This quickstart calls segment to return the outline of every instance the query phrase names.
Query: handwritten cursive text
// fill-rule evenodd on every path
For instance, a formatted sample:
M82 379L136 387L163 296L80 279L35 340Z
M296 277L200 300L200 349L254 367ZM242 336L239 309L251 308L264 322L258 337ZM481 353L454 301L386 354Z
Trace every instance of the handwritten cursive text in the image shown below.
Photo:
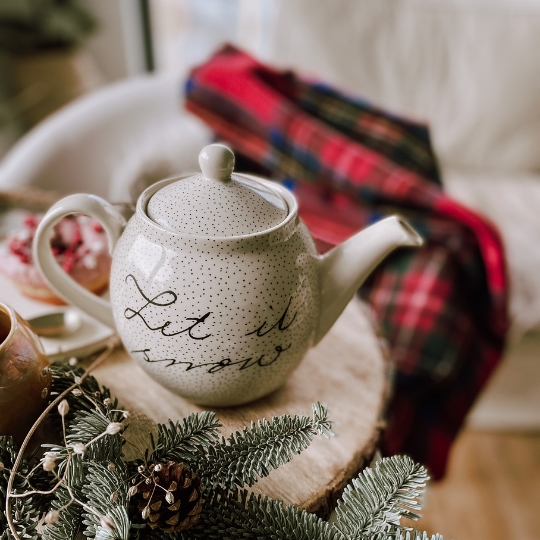
M198 340L205 340L213 334L199 335L194 335L193 332L198 325L203 324L212 312L209 312L200 317L190 317L184 318L188 321L196 321L179 331L170 331L169 327L173 323L170 320L159 326L154 327L149 324L143 312L148 306L154 306L165 307L173 305L177 300L177 295L172 291L166 291L157 295L152 298L148 298L142 290L134 276L130 274L125 278L126 284L130 277L140 294L146 302L140 309L136 310L127 307L124 312L124 317L129 320L135 317L139 317L148 328L153 331L160 331L164 336L169 337L188 332L187 333L191 339Z
M229 358L225 358L219 361L200 364L194 364L193 362L185 361L174 358L152 359L149 354L151 349L134 350L130 352L135 353L142 353L144 361L151 363L167 362L166 367L177 365L186 365L185 372L202 368L209 374L214 374L226 368L238 366L238 371L244 370L257 365L260 367L266 367L271 365L278 360L281 355L292 346L283 347L277 344L274 349L274 354L269 358L264 354L256 358L252 357L234 361Z
M294 313L291 320L287 323L285 322L287 318L289 309L292 301L292 297L291 297L285 310L278 321L272 326L267 328L268 321L264 321L263 324L256 329L246 334L246 336L256 334L259 338L264 336L276 328L280 331L284 331L288 329L292 324L297 316L297 312ZM269 309L273 309L271 305Z

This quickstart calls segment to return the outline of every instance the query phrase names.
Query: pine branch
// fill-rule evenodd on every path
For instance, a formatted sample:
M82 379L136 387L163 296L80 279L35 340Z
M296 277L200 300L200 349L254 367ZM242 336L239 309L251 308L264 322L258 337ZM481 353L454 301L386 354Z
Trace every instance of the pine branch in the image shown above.
M109 424L115 422L119 422L122 418L122 413L116 412L108 412L105 414L94 410L89 412L84 411L78 412L73 420L69 425L67 432L67 440L68 444L82 443L87 446L86 455L89 460L100 462L117 461L120 457L122 449L123 441L120 433L112 435L107 435L89 444L94 439L104 432Z
M267 476L272 470L290 461L294 455L300 453L309 446L314 436L318 434L331 435L331 424L328 420L326 408L317 403L313 405L313 417L285 415L273 418L270 422L264 419L252 424L250 428L244 428L242 432L233 433L228 439L209 447L207 455L198 462L197 472L204 481L215 487L222 486L230 489L246 485L251 486L261 477Z
M37 530L37 522L45 506L49 502L46 497L28 497L11 499L12 515L16 531L21 538L36 540L40 538ZM8 523L4 512L6 504L6 494L10 473L18 453L18 449L11 437L0 436L0 477L0 540L11 540L12 536L8 529ZM28 489L28 482L23 478L29 474L30 467L27 460L23 459L14 483L14 493L20 493ZM37 479L41 488L44 483L41 478Z
M179 422L173 422L169 420L169 424L157 424L157 441L155 445L152 435L152 444L153 450L150 457L151 462L183 461L187 463L199 460L204 453L204 448L218 441L218 428L222 426L217 419L215 413L206 411L198 414L193 413Z
M84 534L97 540L128 540L130 536L129 501L127 495L127 486L128 474L126 465L121 462L111 463L106 466L96 463L88 464L88 471L83 492L86 496L88 505L102 515L111 519L114 524L114 529L104 527L99 517L92 513L86 511L82 522L86 527Z
M79 505L73 502L70 493L63 483L54 493L54 498L50 506L50 510L60 510L59 519L56 523L46 526L42 535L44 540L74 540L77 536L81 526L82 518L81 509ZM61 462L58 468L58 473L60 477L65 476L65 483L70 486L71 491L75 497L81 500L83 497L82 489L85 479L85 474L82 456L78 455L72 455L70 459L69 467L66 472L67 461Z
M318 435L323 435L327 438L334 436L334 432L332 430L332 422L328 418L328 411L327 407L318 402L312 404L313 420L314 427Z
M67 427L66 434L68 445L81 444L85 447L84 454L74 453L73 449L49 445L44 445L56 453L59 462L58 473L61 477L67 471L65 478L65 484L60 485L55 494L51 509L61 510L59 520L52 525L47 526L43 536L44 540L66 540L75 538L82 525L82 511L78 503L73 502L70 491L77 500L82 501L86 497L83 490L86 485L86 468L91 461L96 464L120 461L121 450L123 441L120 434L106 435L92 442L96 438L103 434L111 422L117 421L122 418L122 413L110 411L111 403L107 406L103 405L105 414L101 406L90 411L82 410L76 413Z
M331 424L328 420L326 408L317 403L313 407L313 417L288 415L254 423L226 439L218 439L219 423L214 413L193 414L181 421L158 426L156 442L152 439L150 456L146 455L144 460L122 462L122 421L127 416L110 397L107 389L101 389L94 377L87 377L67 399L69 404L62 402L53 417L64 440L62 418L64 422L67 445L51 444L43 445L54 451L41 458L40 466L34 468L31 460L22 462L13 486L16 493L56 488L53 495L32 495L13 499L13 516L19 537L32 540L74 540L84 524L86 536L99 540L191 540L196 538L293 540L443 540L440 535L430 535L400 525L401 518L418 519L419 499L427 480L426 470L405 457L386 458L373 469L367 469L346 488L337 510L337 524L330 525L313 515L260 495L255 495L237 488L253 484L309 446L316 434L331 435ZM170 534L149 530L134 501L128 498L129 478L141 478L141 464L145 470L154 462L184 461L203 479L202 494L203 504L200 518L189 531ZM0 497L0 505L5 504L8 477L18 449L9 438L0 437ZM57 365L52 367L54 395L71 386L83 374L81 369L66 365ZM0 540L12 540L3 511L0 506ZM50 512L45 519L45 512L56 509L60 513ZM25 478L33 467L30 481Z
M77 377L82 377L84 370L81 366L71 366L67 363L54 363L50 367L52 378L52 389L51 396L55 396L61 393L72 385L75 381ZM111 398L110 391L105 387L101 387L97 381L93 376L89 375L81 382L80 388L84 393L93 397L93 401L102 407L103 412L105 408L104 401ZM71 393L67 398L73 412L84 410L91 411L95 409L95 404L87 399L84 394L79 395Z
M346 540L341 532L316 516L307 512L299 510L295 507L267 497L250 493L245 490L230 492L218 489L205 504L200 520L194 527L183 533L169 534L157 532L150 535L148 540L190 540L198 538L210 539L273 540Z
M92 376L88 376L81 381L78 389L68 394L66 398L69 404L70 410L65 418L67 425L72 421L77 412L85 411L94 413L97 409L105 414L111 409L118 409L117 400L112 400L108 389L100 386L96 379ZM79 366L71 366L67 363L54 363L50 367L52 377L51 396L53 398L60 394L68 388L75 382L82 377L84 373L84 369ZM61 416L52 413L49 418L53 430L61 437L62 431Z
M379 532L386 533L391 526L398 527L402 516L416 521L420 516L415 512L421 508L418 500L422 493L428 478L425 468L405 456L396 456L391 458L386 458L376 464L375 469L367 468L345 488L342 498L339 502L336 510L337 516L337 527L350 539L370 538Z
M36 540L41 540L37 529L38 522L40 515L40 508L43 502L35 497L29 497L21 499L15 499L11 506L12 510L13 522L18 535L22 538ZM7 522L4 518L4 506L2 509L2 519L0 519L3 532L0 539L6 538L10 540L13 538L8 527Z
M42 535L43 540L75 540L80 530L82 518L80 508L75 504L70 504L71 498L67 490L60 489L55 492L55 498L50 508L53 510L63 508L60 514L59 521L51 525L46 526Z

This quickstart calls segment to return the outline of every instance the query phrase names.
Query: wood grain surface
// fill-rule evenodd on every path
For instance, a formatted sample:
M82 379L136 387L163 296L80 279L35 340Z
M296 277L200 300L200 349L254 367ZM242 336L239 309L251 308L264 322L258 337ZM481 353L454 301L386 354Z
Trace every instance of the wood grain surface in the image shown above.
M453 447L447 475L442 481L431 484L428 488L423 517L415 526L432 534L438 531L447 540L506 540L512 538L523 540L539 540L540 533L540 432L492 432L467 429L459 437Z
M365 307L356 298L349 305L326 337L310 351L288 381L281 389L262 399L244 406L214 409L223 425L222 432L225 436L256 420L284 414L311 414L311 404L319 401L327 406L336 436L329 439L319 436L306 451L258 482L254 490L295 505L324 517L328 515L341 491L348 481L369 462L378 442L380 431L380 417L388 387L388 365L384 348L374 329ZM147 376L123 349L116 352L93 373L100 383L108 387L126 408L141 412L156 422L164 422L168 419L179 419L190 413L203 409L167 391Z

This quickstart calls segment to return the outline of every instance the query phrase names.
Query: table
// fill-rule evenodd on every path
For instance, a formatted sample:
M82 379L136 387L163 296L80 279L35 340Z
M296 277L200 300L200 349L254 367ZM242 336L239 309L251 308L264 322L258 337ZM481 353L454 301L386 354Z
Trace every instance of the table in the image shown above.
M308 353L286 384L276 392L255 402L239 407L213 409L223 425L222 432L225 436L262 417L270 418L282 414L296 414L311 415L311 404L318 401L327 406L336 436L328 439L318 435L308 449L255 485L253 490L294 505L323 517L328 516L341 492L349 480L369 463L376 448L382 427L380 417L388 391L389 369L385 345L375 331L367 307L355 298L322 341ZM107 386L125 408L138 411L156 422L178 419L194 412L205 410L171 393L156 383L130 358L124 349L120 349L92 372L101 384Z
M390 367L385 345L378 336L367 307L355 298L324 339L310 351L288 381L281 389L258 401L242 407L214 409L223 425L222 432L225 436L260 418L288 414L311 415L311 403L319 401L328 407L336 436L328 440L319 435L307 450L257 483L253 489L324 517L329 514L343 488L352 477L369 463L377 445L382 427L380 419L389 386ZM100 384L107 386L127 409L139 411L155 422L165 422L170 418L174 420L203 409L167 391L147 376L123 349L118 349L93 372ZM45 192L37 192L32 188L8 193L0 192L0 210L19 208L34 211L46 209L59 196ZM24 299L17 297L6 299L16 309L24 311ZM9 290L6 286L3 295Z

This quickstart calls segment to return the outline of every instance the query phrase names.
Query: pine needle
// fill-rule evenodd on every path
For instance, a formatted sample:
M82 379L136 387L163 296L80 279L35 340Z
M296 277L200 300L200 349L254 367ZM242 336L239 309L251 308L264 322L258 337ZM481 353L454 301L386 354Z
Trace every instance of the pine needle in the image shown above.
M313 417L284 415L270 420L262 419L256 423L252 422L249 428L245 427L242 432L236 432L227 439L208 447L208 452L205 458L199 461L197 472L205 481L214 486L222 486L231 489L244 486L251 486L261 477L267 476L271 471L290 461L294 455L299 454L310 445L315 435L322 434L329 436L331 432L331 425L327 417L327 409L317 402L313 407Z
M205 506L200 521L182 539L193 538L259 540L346 540L341 532L316 516L307 512L302 511L291 505L286 505L279 501L260 495L249 493L245 490L229 492L222 490L216 490L212 498Z
M49 452L40 459L23 460L15 476L10 470L19 451L10 438L0 438L0 540L12 540L3 511L9 477L15 478L14 494L25 496L12 498L12 518L16 532L23 540L74 540L83 528L86 535L97 540L192 540L200 538L235 540L442 540L441 535L432 535L401 526L401 518L417 519L421 495L427 480L426 470L405 457L386 458L373 469L364 470L345 490L337 509L337 523L331 526L314 515L261 495L253 495L240 487L251 485L307 448L316 435L332 436L331 426L326 408L318 403L314 404L312 417L286 415L269 420L261 420L219 441L218 433L219 423L213 412L193 414L182 420L158 425L156 439L141 460L122 462L122 433L124 415L106 388L101 388L93 377L81 378L82 369L67 365L53 365L51 369L53 376L52 395L57 395L81 379L76 392L70 392L60 413L50 415L63 444L45 444ZM203 479L203 505L200 520L188 531L170 534L150 530L128 495L129 486L137 482L140 466L167 461L184 462ZM56 510L60 513L45 525L45 513Z
M201 458L204 448L218 441L218 428L222 426L217 419L214 412L205 411L197 414L192 413L180 422L174 422L170 420L168 424L157 424L157 440L155 444L152 437L153 450L150 457L150 462L182 461L188 463L195 461Z
M337 527L346 534L347 538L358 539L377 534L387 532L391 526L399 527L401 517L415 520L420 517L417 511L421 508L419 499L425 487L428 477L425 467L415 463L408 456L396 456L391 458L386 458L376 464L375 469L367 468L345 488L342 498L338 503L336 512L337 516Z
M17 498L13 500L12 507L14 525L18 534L23 538L33 540L41 540L37 530L37 522L43 509L48 503L46 499L33 496L26 498ZM10 473L10 470L14 463L19 450L11 437L0 436L0 462L3 466L0 470L0 540L7 540L13 538L8 530L8 524L4 513L6 502L6 489ZM24 478L28 473L30 468L26 459L23 460L19 468L19 474L16 478L14 486L14 492L19 493L28 490L28 485ZM40 479L35 479L38 483Z
M83 522L86 527L85 535L100 540L128 540L130 535L129 502L126 490L128 475L127 466L119 461L115 463L109 462L107 466L100 464L89 464L85 484L83 491L86 496L88 505L102 515L111 519L115 526L112 530L102 526L100 517L93 513L86 511Z

